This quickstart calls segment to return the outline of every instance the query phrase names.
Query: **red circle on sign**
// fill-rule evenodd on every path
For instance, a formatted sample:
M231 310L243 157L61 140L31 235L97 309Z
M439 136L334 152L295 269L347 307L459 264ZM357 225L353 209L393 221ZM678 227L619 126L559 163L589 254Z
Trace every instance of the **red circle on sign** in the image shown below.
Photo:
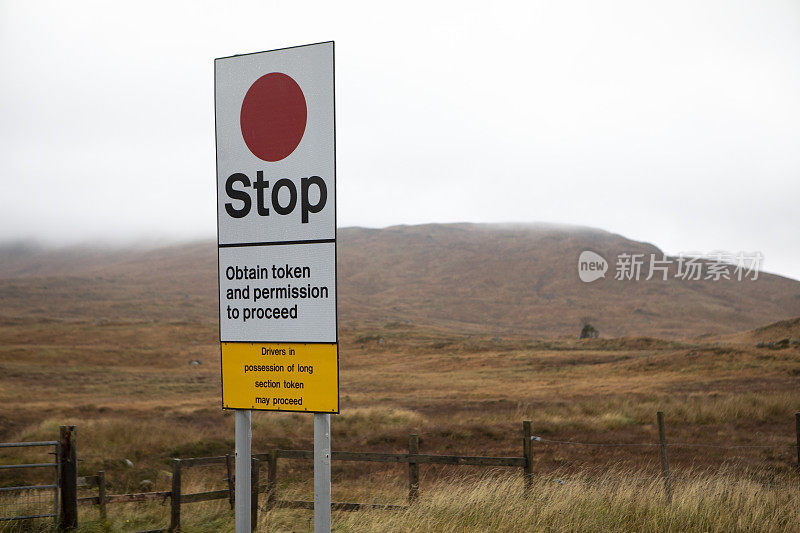
M240 125L243 138L250 151L257 157L265 161L274 162L284 159L294 151L303 137L307 121L307 110L305 97L299 85L288 75L276 72L264 75L254 82L245 95L240 112Z

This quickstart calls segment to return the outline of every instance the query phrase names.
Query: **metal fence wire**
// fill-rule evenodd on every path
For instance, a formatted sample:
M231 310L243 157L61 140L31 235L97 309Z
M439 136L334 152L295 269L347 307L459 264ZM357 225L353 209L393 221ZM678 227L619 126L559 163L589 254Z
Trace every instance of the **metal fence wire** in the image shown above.
M0 443L0 533L52 530L60 525L62 529L73 529L78 526L78 505L98 506L100 520L106 520L106 505L141 502L170 502L170 525L168 529L152 529L148 531L179 531L181 526L181 509L182 505L215 500L226 500L232 505L234 492L232 456L172 459L172 490L125 494L107 494L105 471L100 471L95 475L78 477L74 426L60 426L60 441ZM753 444L668 441L664 413L656 412L659 442L609 442L551 439L533 434L532 420L523 421L522 455L503 457L420 454L418 434L410 434L407 453L331 451L331 459L337 461L356 461L406 464L408 469L408 505L413 505L418 499L420 487L420 465L504 467L522 468L525 494L531 494L534 489L535 450L539 447L611 447L647 449L659 449L661 462L661 476L667 501L672 499L673 479L683 479L680 473L676 477L670 468L668 450L681 448L731 450L739 449L792 450L800 471L800 412L795 413L796 444L782 443L767 444L764 440ZM279 508L313 509L314 502L278 499L278 459L310 460L314 457L311 450L274 449L268 452L252 454L251 503L251 523L256 524L258 511ZM224 465L227 488L197 492L183 492L182 473L186 468L206 465ZM384 510L405 509L405 505L339 502L331 504L334 509L351 511L371 508ZM630 482L650 483L654 479L649 475L624 476ZM789 489L789 485L772 480L761 485ZM267 475L266 484L259 483L259 465L263 465ZM562 486L567 480L538 475ZM259 507L259 494L266 494L266 505ZM79 497L78 488L92 492Z
M59 511L60 445L58 441L0 443L0 450L12 455L5 464L0 464L0 475L2 475L2 486L0 486L0 532L35 531L50 531L58 524ZM21 452L40 448L52 448L49 460L40 459L37 463L23 453L14 458L14 452Z

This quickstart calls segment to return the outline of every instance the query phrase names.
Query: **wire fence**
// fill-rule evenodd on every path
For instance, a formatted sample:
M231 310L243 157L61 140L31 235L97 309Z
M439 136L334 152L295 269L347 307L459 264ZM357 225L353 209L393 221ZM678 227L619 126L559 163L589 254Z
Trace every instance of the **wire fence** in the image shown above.
M107 504L158 502L162 505L170 500L170 531L180 530L181 505L214 500L233 500L233 475L230 456L180 459L173 459L172 488L168 491L125 494L106 494L105 472L100 471L95 475L78 477L74 426L61 426L60 441L0 444L4 454L0 466L0 532L50 530L57 524L66 529L78 527L78 506L97 506L101 519L105 520ZM634 472L625 473L624 478L631 482L663 482L666 499L672 501L673 481L687 478L692 473L684 470L676 476L670 469L668 450L678 448L733 450L753 449L796 450L797 467L800 471L800 413L795 414L797 444L725 444L709 442L667 442L664 412L657 412L658 442L599 442L553 439L532 434L532 421L523 421L522 455L498 457L426 454L420 452L418 435L410 435L407 453L386 453L351 451L332 451L331 460L403 464L408 471L408 505L413 505L420 496L420 467L432 468L432 475L441 467L455 466L488 467L494 470L501 466L521 469L526 494L532 494L534 477L565 485L570 481L555 476L543 469L538 471L534 445L555 447L570 446L631 449L657 449L661 465L661 476L641 476ZM258 510L258 498L265 495L264 509L287 507L310 508L314 502L277 499L278 460L310 460L313 451L276 449L265 453L254 454L253 509ZM183 468L211 464L226 465L226 488L187 493L182 489L181 474ZM401 509L405 506L368 503L336 503L337 510L354 510L366 508ZM54 446L55 461L44 462L25 450ZM796 486L775 482L790 479L785 477L759 482L763 485L796 490ZM259 463L266 474L266 485L258 481ZM79 496L79 488L93 493ZM54 485L50 473L51 468L55 469Z
M530 434L530 422L525 422L526 428L525 442L537 442L544 445L593 447L604 448L658 448L661 467L661 476L667 501L672 501L674 475L671 471L670 467L668 450L681 448L731 450L755 449L766 450L783 450L794 449L796 453L797 468L800 472L800 412L795 413L796 444L731 444L684 442L668 442L666 436L666 425L663 412L659 411L656 414L659 442L626 442L622 443L606 442L586 442L571 440L548 439L543 437Z
M0 443L0 448L14 459L0 465L0 473L3 485L0 489L0 532L22 531L42 531L51 530L57 522L59 510L59 441Z
M690 448L709 448L728 449L751 448L769 449L770 448L777 449L798 448L797 444L754 445L725 445L709 443L667 443L663 446L675 448L683 447ZM538 442L556 444L605 447L660 447L661 443L609 443L570 441L548 439L538 436L531 436L533 441Z
M7 491L0 490L0 531L4 532L29 531L49 531L53 529L54 522L53 509L56 503L53 492L35 489L26 491L22 486L23 490Z

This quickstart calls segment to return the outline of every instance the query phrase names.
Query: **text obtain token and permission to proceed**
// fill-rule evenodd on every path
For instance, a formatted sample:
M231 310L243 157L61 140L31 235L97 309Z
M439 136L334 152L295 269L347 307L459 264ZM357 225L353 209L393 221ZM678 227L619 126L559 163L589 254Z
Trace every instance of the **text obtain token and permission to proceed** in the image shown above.
M248 284L242 287L227 288L225 292L226 301L237 302L256 304L268 300L329 299L330 291L327 286L319 286L308 283L302 285L288 283L280 286L259 286L255 284ZM225 270L225 276L228 281L251 280L255 281L268 280L298 280L311 278L311 268L307 266L297 266L284 264L267 266L230 265ZM235 320L240 319L244 322L255 319L298 319L298 305L282 306L262 305L238 308L228 305L226 309L228 319Z

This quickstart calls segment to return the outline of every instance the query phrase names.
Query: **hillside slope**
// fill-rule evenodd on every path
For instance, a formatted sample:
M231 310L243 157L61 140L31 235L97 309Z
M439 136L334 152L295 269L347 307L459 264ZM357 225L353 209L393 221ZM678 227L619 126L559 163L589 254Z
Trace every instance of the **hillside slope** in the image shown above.
M491 327L542 336L578 333L584 320L594 324L602 335L645 335L680 337L695 334L733 332L756 327L768 322L800 315L800 282L762 272L757 280L686 281L674 278L674 268L667 280L615 281L613 259L621 252L663 255L657 247L591 228L544 225L485 225L459 224L394 227L378 230L351 228L341 232L340 272L342 276L341 307L343 318L381 317L417 321L438 321ZM589 283L580 282L577 272L578 257L583 250L598 252L611 263L605 278Z
M762 326L751 330L718 337L719 342L755 345L760 343L770 345L777 344L779 348L782 342L788 344L800 343L800 317L795 317ZM700 340L708 340L704 338Z
M343 326L354 321L406 321L461 328L466 331L487 331L546 337L577 334L585 320L595 325L603 336L644 335L671 337L734 333L800 315L800 282L763 272L757 280L684 281L671 276L666 280L619 281L614 279L614 259L620 252L663 255L655 246L592 228L545 225L496 225L450 224L442 225L399 226L382 229L346 228L339 230L339 273L340 317ZM48 319L214 321L216 316L216 249L211 241L154 248L114 250L87 247L52 250L15 246L0 247L0 320L12 321L24 318ZM577 274L578 257L583 250L598 252L611 263L605 279L582 283Z

